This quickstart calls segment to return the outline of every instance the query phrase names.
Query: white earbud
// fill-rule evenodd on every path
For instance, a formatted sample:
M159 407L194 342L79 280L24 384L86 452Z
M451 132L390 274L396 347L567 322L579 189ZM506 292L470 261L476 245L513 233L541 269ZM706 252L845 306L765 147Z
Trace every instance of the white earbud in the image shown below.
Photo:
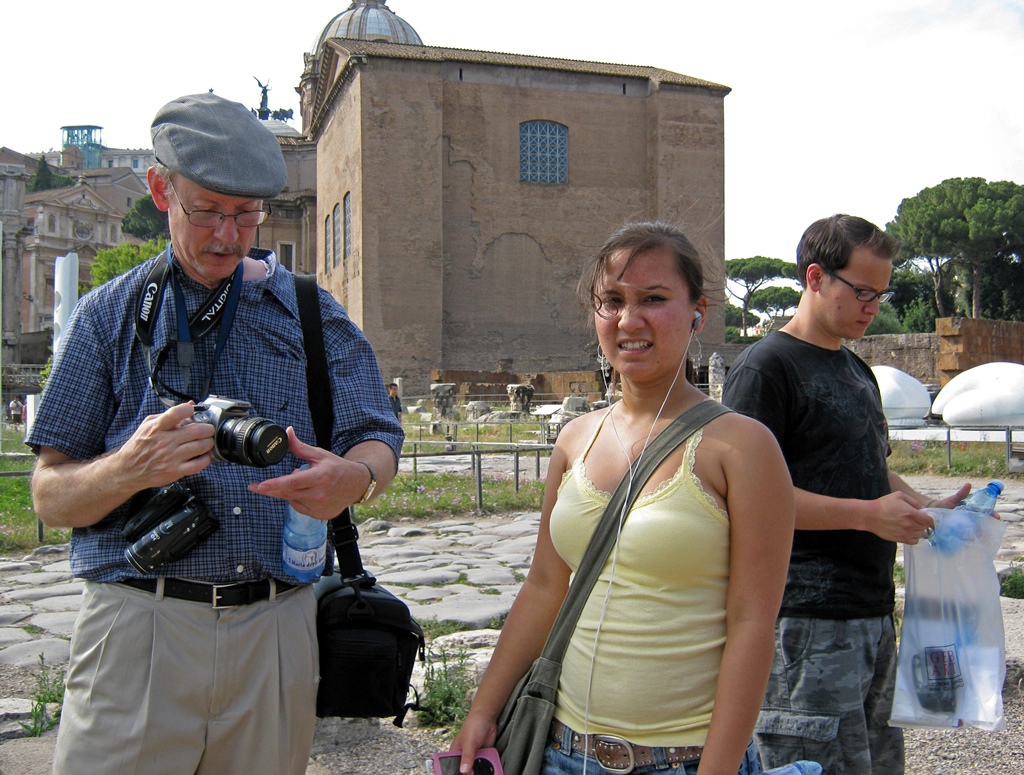
M699 311L695 311L694 320L690 330L696 331L699 324L703 317L702 313Z

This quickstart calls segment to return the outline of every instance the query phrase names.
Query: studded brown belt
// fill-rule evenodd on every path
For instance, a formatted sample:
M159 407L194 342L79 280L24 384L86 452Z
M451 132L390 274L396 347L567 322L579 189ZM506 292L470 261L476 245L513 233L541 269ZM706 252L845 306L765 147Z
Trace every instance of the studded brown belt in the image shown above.
M632 772L634 768L664 762L671 764L696 761L700 758L703 746L685 746L655 747L635 745L618 736L603 734L582 735L571 730L572 750L594 758L604 770L622 775ZM561 744L566 727L561 721L553 720L551 727L550 737L557 745Z

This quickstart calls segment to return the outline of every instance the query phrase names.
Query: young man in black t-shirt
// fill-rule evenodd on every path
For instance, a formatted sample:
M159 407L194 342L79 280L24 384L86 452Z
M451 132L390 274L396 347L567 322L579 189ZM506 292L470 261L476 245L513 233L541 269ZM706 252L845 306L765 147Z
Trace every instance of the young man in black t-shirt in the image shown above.
M868 365L842 345L843 339L860 339L885 300L898 242L866 220L845 214L816 221L805 231L797 250L798 271L803 290L796 315L781 329L748 348L733 364L724 387L723 403L764 423L776 434L796 488L796 527L788 579L776 629L776 657L757 727L757 740L764 767L776 767L802 758L819 762L827 773L898 775L904 772L902 730L888 726L894 690L896 658L893 570L897 542L915 544L934 523L923 507L952 508L968 493L969 484L945 499L931 501L887 469L888 437L878 386Z

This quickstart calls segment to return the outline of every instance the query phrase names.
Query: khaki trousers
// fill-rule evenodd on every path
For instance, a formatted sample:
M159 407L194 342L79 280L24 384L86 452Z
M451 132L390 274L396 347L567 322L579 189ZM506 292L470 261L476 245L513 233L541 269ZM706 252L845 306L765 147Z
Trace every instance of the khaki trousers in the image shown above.
M319 679L314 594L310 586L287 592L273 600L221 610L202 604L165 598L116 584L87 582L72 641L66 692L54 761L54 775L229 775L302 775L306 770L315 727L315 697Z

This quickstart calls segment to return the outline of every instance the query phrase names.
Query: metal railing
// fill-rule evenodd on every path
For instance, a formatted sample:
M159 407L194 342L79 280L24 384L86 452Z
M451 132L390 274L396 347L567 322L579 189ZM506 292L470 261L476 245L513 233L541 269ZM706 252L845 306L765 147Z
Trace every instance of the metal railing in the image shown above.
M1008 472L1015 473L1024 472L1024 444L1013 442L1013 432L1024 432L1024 426L944 426L946 439L947 468L952 468L952 435L954 431L966 431L988 433L1004 433L1005 449L1005 459Z
M537 433L538 442L550 443L557 431L558 423L552 423L548 417L539 417L534 419L502 421L496 420L453 420L407 421L402 424L408 442L414 434L409 429L415 429L416 442L431 441L422 439L424 435L443 435L446 442L459 442L460 428L464 435L467 427L472 429L475 443L480 443L481 428L507 428L508 444L516 444L514 438L516 431L522 433ZM529 430L536 426L536 431Z
M402 454L402 460L412 459L412 474L415 479L418 473L418 463L420 459L450 456L471 457L471 470L475 479L475 504L477 513L482 513L484 504L483 483L483 458L488 455L511 455L513 462L513 485L516 492L520 489L521 458L524 454L534 456L535 478L541 480L541 452L550 452L553 448L553 444L529 443L477 442L463 442L443 440L407 441ZM433 451L422 451L424 447L439 447ZM405 449L411 444L413 452L409 453Z

